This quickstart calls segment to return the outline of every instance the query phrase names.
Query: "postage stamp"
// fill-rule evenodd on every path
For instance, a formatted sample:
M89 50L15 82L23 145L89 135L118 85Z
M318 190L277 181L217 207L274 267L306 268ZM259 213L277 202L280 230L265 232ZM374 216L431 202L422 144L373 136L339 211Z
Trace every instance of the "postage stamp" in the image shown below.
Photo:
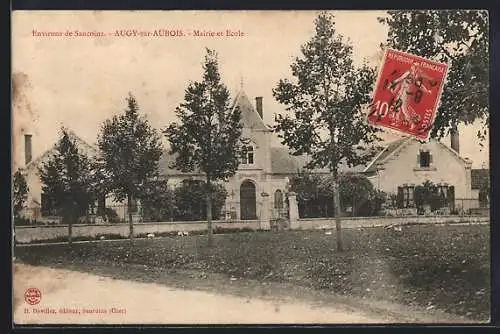
M438 62L411 54L391 49L386 49L379 71L379 76L375 88L373 100L368 113L368 122L375 126L386 128L427 141L434 122L448 71L448 64Z

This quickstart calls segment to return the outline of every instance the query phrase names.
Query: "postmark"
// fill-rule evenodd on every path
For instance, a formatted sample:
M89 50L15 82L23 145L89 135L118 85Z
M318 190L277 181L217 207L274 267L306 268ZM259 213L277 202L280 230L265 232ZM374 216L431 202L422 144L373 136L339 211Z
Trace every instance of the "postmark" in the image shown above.
M420 140L427 140L433 125L448 70L448 64L438 62L411 54L391 49L386 49L381 65L367 119L368 123L374 126L385 128L407 135L412 136Z
M26 303L30 304L31 305L36 305L40 303L42 296L42 294L40 290L36 288L31 287L26 290L24 295Z

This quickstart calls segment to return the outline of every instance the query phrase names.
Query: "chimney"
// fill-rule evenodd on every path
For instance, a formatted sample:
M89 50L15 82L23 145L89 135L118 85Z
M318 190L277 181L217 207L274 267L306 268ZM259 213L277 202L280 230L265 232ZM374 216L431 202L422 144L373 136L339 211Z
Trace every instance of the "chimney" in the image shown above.
M459 150L459 135L458 131L451 131L450 135L451 139L451 148L458 153L460 153Z
M25 147L25 163L26 165L30 163L32 159L32 136L33 135L27 134L24 135L25 141L24 143Z
M262 120L263 118L263 97L256 97L256 109L261 118Z

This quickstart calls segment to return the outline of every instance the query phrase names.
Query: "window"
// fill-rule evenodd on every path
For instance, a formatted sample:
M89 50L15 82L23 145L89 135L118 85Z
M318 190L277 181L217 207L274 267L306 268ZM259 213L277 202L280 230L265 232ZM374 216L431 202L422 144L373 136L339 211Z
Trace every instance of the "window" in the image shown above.
M397 203L397 207L400 208L410 208L414 207L414 186L403 186L398 188Z
M241 164L253 164L254 162L254 151L253 146L243 146L241 154Z
M429 168L430 166L431 160L431 156L429 151L421 151L420 154L419 159L420 167L423 168Z

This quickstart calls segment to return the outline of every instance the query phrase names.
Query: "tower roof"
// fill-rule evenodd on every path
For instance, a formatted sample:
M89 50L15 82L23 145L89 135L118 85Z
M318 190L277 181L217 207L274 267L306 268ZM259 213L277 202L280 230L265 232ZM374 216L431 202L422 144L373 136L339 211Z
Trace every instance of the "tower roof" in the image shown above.
M263 120L257 112L244 91L240 90L235 99L233 103L233 108L238 107L240 111L241 115L241 122L244 128L247 128L255 130L261 130L272 131L264 122Z

